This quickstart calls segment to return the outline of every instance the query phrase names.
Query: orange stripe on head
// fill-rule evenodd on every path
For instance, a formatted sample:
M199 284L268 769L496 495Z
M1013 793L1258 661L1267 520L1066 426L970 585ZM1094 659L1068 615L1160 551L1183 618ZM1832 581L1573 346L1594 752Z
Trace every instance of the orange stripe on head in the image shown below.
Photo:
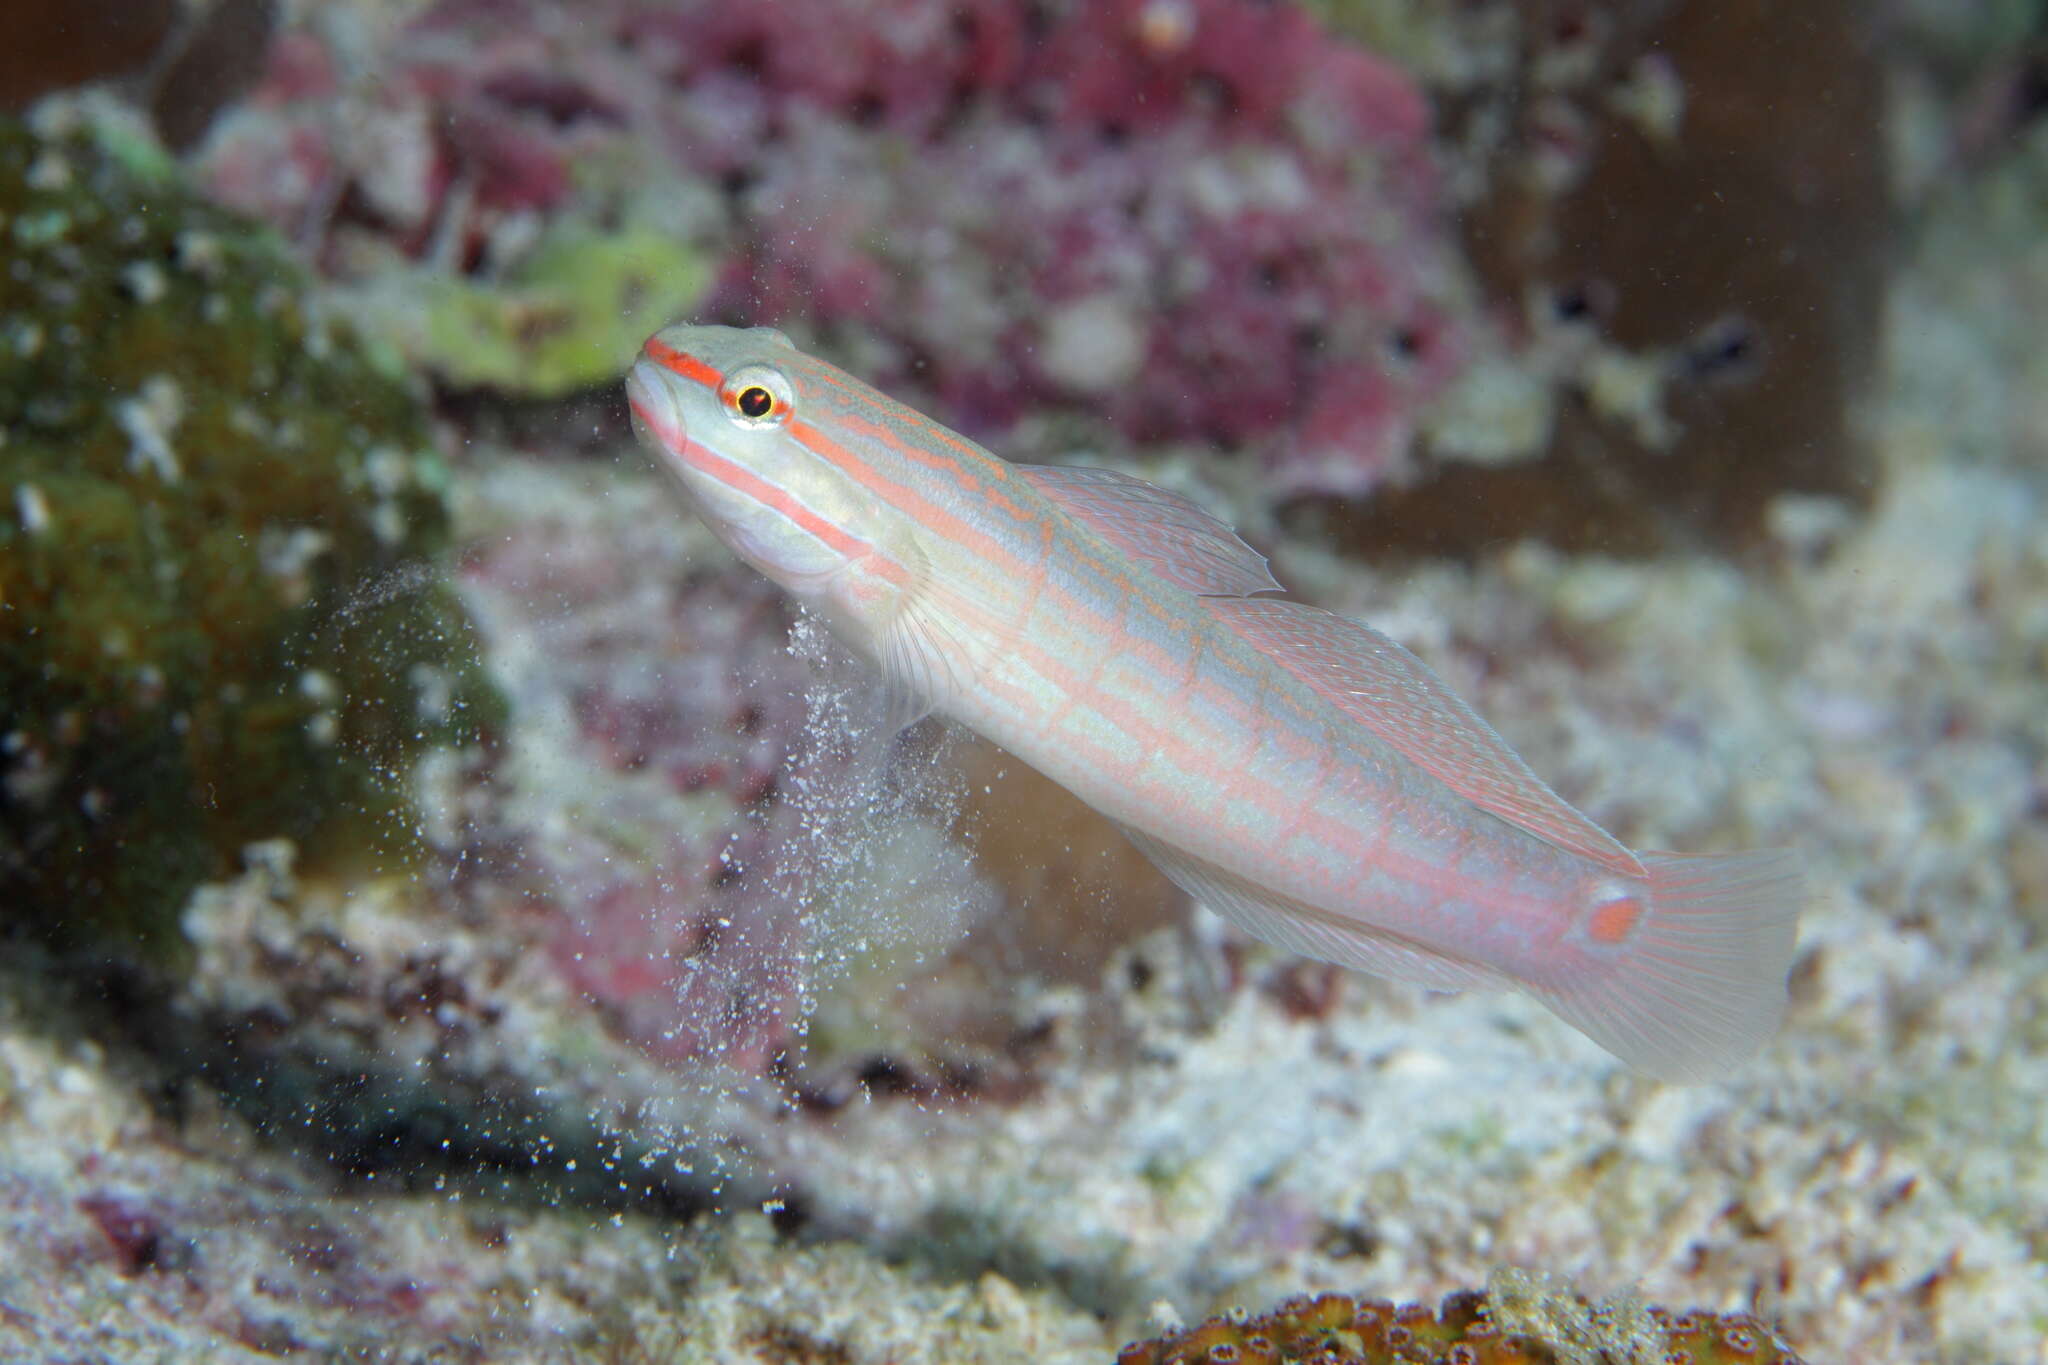
M887 503L925 526L948 536L956 544L994 561L1015 559L1014 555L1003 541L963 521L909 485L887 478L861 457L830 438L816 424L794 418L784 427L789 437L814 456L840 470Z
M719 372L693 357L668 345L657 336L648 339L643 349L645 355L666 370L715 392L721 386L723 377Z
M871 547L865 542L853 537L793 499L782 489L693 441L688 443L687 454L690 463L711 477L779 513L799 528L849 559L865 558L871 553Z
M883 421L912 425L929 440L951 450L1000 483L1013 477L1013 472L1006 461L991 456L937 421L829 364L818 362L811 371L812 377L885 413ZM920 449L910 442L904 451L908 456L929 465L948 467L954 462Z
M888 444L905 458L943 473L974 495L1020 520L1034 520L1039 513L1003 493L998 485L1009 476L1006 464L979 452L939 424L920 417L914 424L899 418L877 421L844 411L833 418L840 426L862 432ZM934 442L958 450L960 459L919 447L919 440Z
M908 581L900 566L875 553L871 544L850 535L790 496L786 491L676 430L638 401L631 403L635 411L676 459L782 515L791 523L849 559L863 559L892 582Z

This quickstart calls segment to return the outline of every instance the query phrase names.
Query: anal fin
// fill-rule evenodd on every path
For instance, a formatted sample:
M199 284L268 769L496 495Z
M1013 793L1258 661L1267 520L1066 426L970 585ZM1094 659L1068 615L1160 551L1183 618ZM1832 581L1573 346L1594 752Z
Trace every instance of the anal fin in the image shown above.
M1447 956L1407 938L1373 928L1267 890L1175 846L1126 826L1119 826L1130 840L1182 890L1261 940L1284 950L1376 975L1444 991L1502 988L1514 983L1485 965Z

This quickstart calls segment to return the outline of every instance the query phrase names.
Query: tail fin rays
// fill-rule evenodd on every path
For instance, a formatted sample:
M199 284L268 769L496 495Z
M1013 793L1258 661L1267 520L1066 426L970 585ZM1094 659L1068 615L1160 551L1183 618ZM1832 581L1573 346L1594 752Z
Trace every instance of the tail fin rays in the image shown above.
M1650 879L1647 917L1633 932L1622 956L1599 979L1566 987L1527 987L1538 999L1593 1040L1646 1073L1669 1081L1694 1082L1718 1078L1758 1051L1776 1031L1785 1005L1787 975L1796 940L1796 919L1807 894L1799 858L1785 849L1724 855L1640 854Z

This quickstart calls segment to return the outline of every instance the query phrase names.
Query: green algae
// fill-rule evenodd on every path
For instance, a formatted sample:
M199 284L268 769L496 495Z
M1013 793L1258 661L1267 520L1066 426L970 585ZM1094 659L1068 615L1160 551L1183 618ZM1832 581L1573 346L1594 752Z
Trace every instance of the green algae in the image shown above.
M405 850L410 820L401 777L425 745L472 742L494 726L500 705L478 671L463 610L429 567L449 542L443 470L415 394L372 365L345 329L322 318L298 269L274 238L201 201L118 138L44 122L0 121L0 927L18 923L59 942L127 945L153 954L177 945L177 908L196 881L228 871L244 843L282 835L308 845L309 855Z
M411 329L416 359L448 384L537 398L553 398L614 381L646 336L689 312L699 301L711 275L700 253L654 227L632 225L610 230L570 221L552 228L537 248L503 284L436 275L424 284L419 304L425 312Z

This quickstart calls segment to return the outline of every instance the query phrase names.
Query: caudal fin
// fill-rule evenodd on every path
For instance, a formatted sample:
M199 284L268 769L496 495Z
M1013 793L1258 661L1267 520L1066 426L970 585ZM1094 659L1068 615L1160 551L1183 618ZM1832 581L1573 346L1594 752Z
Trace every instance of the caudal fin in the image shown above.
M1664 1080L1691 1082L1715 1079L1754 1054L1776 1031L1785 1005L1787 976L1796 938L1796 919L1807 895L1799 858L1788 850L1774 850L1727 855L1640 854L1650 878L1646 912L1611 971L1581 986L1536 989L1533 993L1565 1020L1638 1069Z

